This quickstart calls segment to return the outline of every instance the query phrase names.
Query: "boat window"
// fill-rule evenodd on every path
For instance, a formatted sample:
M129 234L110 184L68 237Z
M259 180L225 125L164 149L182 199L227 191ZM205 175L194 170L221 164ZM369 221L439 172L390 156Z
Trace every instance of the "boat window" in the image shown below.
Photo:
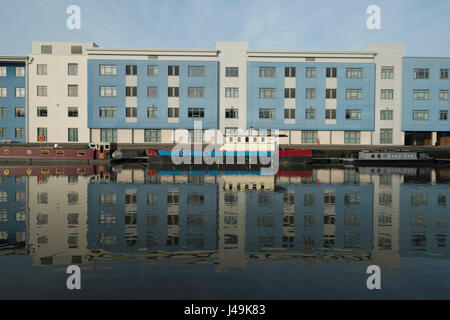
M41 156L46 156L50 154L50 151L48 150L42 150L41 152Z
M233 142L233 138L231 136L229 139L229 142Z
M63 169L56 169L56 174L59 175L63 175L65 172L65 170Z
M46 168L42 168L41 170L41 174L48 175L50 174L50 169Z
M375 155L372 154L371 157L374 158L375 158Z
M64 151L60 150L59 150L57 152L56 150L56 155L59 156L64 156Z
M77 151L77 156L81 156L79 157L84 156L85 156L85 152L83 151L79 151L78 153Z
M265 138L263 137L261 137L261 142L264 143L265 142Z
M245 140L245 142L249 142L249 137L246 137Z
M77 168L77 174L81 174L79 175L85 174L85 169L83 168Z
M241 142L241 138L239 136L237 140L239 141L237 142Z
M381 158L381 155L376 156L379 158Z
M253 142L257 143L255 142L257 142L257 138L255 136L253 139Z

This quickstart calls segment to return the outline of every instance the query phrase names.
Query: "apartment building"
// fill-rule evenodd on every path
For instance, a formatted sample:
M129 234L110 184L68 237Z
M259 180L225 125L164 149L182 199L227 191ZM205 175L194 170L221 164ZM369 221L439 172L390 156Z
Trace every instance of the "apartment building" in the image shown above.
M25 121L26 117L26 66L27 58L15 56L2 56L0 59L0 140L26 142L26 125Z
M29 107L27 115L28 142L38 142L41 135L44 141L54 143L90 143L89 132L87 124L87 60L86 49L96 46L93 42L33 42L29 68Z

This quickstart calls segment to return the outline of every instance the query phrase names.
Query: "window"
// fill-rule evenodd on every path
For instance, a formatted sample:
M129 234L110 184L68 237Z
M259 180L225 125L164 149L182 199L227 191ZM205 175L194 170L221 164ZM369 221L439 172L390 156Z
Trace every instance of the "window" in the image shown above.
M305 144L315 144L317 143L318 135L318 131L302 131L302 143Z
M78 107L68 107L68 117L78 117Z
M276 68L274 67L260 67L259 70L259 76L262 77L276 77Z
M137 87L135 86L127 86L126 89L126 96L129 97L137 97Z
M275 119L276 117L276 113L275 109L271 109L261 108L263 109L259 109L259 119Z
M188 97L193 98L202 98L204 97L205 89L204 87L189 87L188 90Z
M161 130L150 129L146 129L145 132L145 142L161 142Z
M189 142L203 142L204 132L203 130L188 130L188 136Z
M39 141L39 137L42 136L44 137L44 141L47 141L47 135L48 131L47 128L37 128L37 141Z
M204 108L188 108L188 118L204 118Z
M179 108L175 107L169 107L168 110L168 118L179 118Z
M179 66L168 66L168 76L179 76Z
M78 97L78 85L68 85L68 96L71 97Z
M15 138L21 139L25 138L25 128L15 128Z
M158 66L156 65L152 65L148 66L148 76L158 76Z
M446 121L448 120L448 111L446 110L440 110L439 115L439 120Z
M347 89L346 92L346 99L349 100L361 100L362 98L362 89Z
M158 95L158 87L148 87L147 89L147 93L148 97L156 98Z
M6 118L7 116L7 108L5 107L0 107L0 118Z
M393 142L393 130L391 129L381 129L380 132L380 144L392 144Z
M112 65L108 64L109 65L100 65L99 67L99 71L100 75L104 75L109 76L116 75L117 73L117 69L116 65Z
M360 132L358 131L345 131L344 136L344 140L345 144L360 144Z
M316 97L316 89L314 88L306 88L306 99L315 99Z
M259 91L259 97L262 99L272 99L276 98L276 89L274 88L260 88Z
M415 70L414 68L413 77L415 79L429 79L429 69L420 69L416 68Z
M71 45L71 54L82 54L82 46L77 46L73 45L72 47Z
M137 107L126 107L126 118L137 118Z
M225 97L228 98L238 98L239 96L239 88L225 88Z
M393 120L393 110L381 110L380 113L380 120Z
M285 70L285 77L296 77L296 68L294 67L286 67Z
M314 67L307 67L306 70L306 78L316 78L316 68Z
M42 107L37 107L37 117L47 117L48 113L47 112L47 107L46 107L40 106Z
M417 90L413 90L413 99L416 100L429 100L429 90L425 90L415 89Z
M17 107L19 108L15 108L15 117L18 118L24 118L25 116L25 108L21 107Z
M337 68L326 68L326 78L336 78L337 76Z
M420 111L413 111L413 120L415 120L424 121L429 119L429 112L427 111L422 111L418 110Z
M25 67L15 67L15 76L18 77L24 77L25 75Z
M316 110L312 108L310 108L305 110L305 119L308 120L314 120L315 118L315 114Z
M41 54L52 54L52 46L50 45L41 45Z
M158 108L154 106L150 107L148 107L147 110L147 117L150 118L157 118L158 116Z
M101 129L101 142L117 142L117 129Z
M78 75L78 64L74 63L69 63L68 66L68 75Z
M326 89L326 99L336 99L336 93L337 89Z
M7 75L7 67L5 66L0 66L0 77L6 77Z
M346 119L349 120L362 120L362 110L358 109L354 110L346 110Z
M381 70L381 79L394 79L394 67L382 67Z
M68 141L71 142L78 142L78 128L68 128Z
M239 68L237 67L226 67L225 70L225 76L228 77L238 77L239 75Z
M47 75L47 64L38 64L37 67L37 75Z
M448 100L449 95L449 91L447 90L440 90L440 100Z
M238 113L239 115L238 109L234 108L226 108L225 111L225 118L230 119L238 119Z
M328 120L336 120L336 109L327 109L325 112L325 119Z
M392 89L381 89L381 93L380 98L383 100L390 100L394 99L394 90Z
M361 79L362 77L363 72L362 68L347 68L347 78L354 79Z
M295 109L285 109L284 111L285 115L285 119L295 119Z
M100 107L99 110L99 117L102 118L116 118L116 108L114 107Z
M126 75L134 76L137 75L137 65L126 65Z
M204 77L205 75L205 67L203 66L189 66L188 69L188 76L191 77Z
M449 79L449 69L440 69L440 79L447 80Z
M114 86L100 86L100 96L105 97L115 97L117 93L116 87Z
M285 98L288 99L293 99L297 96L295 96L296 89L294 88L285 88Z
M15 97L21 98L25 97L25 88L15 88Z
M179 97L179 87L168 87L168 97Z
M0 138L5 139L7 136L7 128L0 128Z

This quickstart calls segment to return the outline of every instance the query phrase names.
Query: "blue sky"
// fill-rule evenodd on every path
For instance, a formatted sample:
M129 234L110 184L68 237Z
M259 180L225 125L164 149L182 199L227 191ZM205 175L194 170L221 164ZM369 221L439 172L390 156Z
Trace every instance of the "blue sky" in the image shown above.
M360 50L372 43L402 43L406 45L406 56L450 56L450 0L265 0L0 0L0 55L25 55L30 53L32 40L51 41L93 41L104 47L169 48L215 48L215 41L248 41L251 49L332 50ZM369 31L366 26L366 8L373 3L381 7L381 30ZM81 7L81 30L66 29L66 9L71 3Z

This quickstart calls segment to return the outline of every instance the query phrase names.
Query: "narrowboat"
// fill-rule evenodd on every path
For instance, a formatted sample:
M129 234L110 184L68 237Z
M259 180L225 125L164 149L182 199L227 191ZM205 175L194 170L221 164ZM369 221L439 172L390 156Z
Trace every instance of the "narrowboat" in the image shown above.
M430 157L427 153L423 152L418 152L406 150L399 151L363 151L359 152L356 159L346 159L345 162L346 163L362 166L396 166L403 165L401 166L416 165L430 165L435 162L434 158Z

